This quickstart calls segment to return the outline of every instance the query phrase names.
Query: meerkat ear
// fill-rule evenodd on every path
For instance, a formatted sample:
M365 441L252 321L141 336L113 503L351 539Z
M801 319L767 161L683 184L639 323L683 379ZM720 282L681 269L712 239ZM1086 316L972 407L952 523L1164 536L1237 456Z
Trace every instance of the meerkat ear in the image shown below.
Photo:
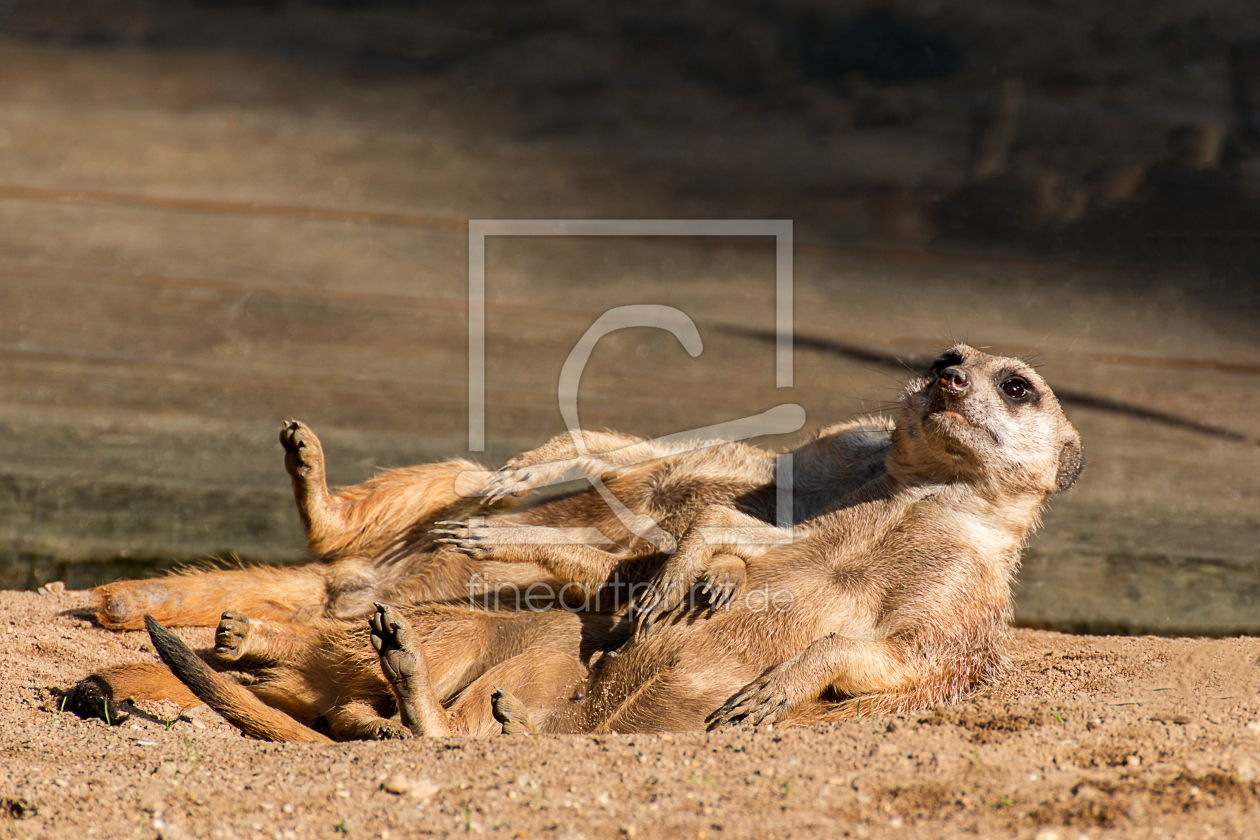
M1085 465L1085 458L1079 438L1074 435L1060 449L1054 492L1058 493L1066 491L1075 484Z

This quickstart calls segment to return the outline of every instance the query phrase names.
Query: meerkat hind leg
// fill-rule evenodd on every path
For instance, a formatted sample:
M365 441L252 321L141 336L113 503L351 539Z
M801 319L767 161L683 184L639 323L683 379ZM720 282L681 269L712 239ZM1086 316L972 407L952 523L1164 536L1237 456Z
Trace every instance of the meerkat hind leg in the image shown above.
M407 622L397 611L387 605L377 604L375 613L369 620L371 630L370 641L379 655L382 670L395 695L402 723L414 734L424 736L447 736L451 733L446 713L439 703L433 688L428 662L422 646Z
M146 613L166 625L213 627L219 622L224 611L231 609L246 611L255 618L291 620L300 615L317 615L323 612L327 598L327 571L323 566L307 565L291 567L257 567L244 569L172 574L157 579L118 581L91 590L95 602L93 611L99 624L107 629L143 629Z
M279 438L284 451L284 465L291 478L295 501L310 549L318 553L328 553L348 529L344 507L329 490L326 478L326 464L321 442L311 429L298 420L288 420L282 429Z

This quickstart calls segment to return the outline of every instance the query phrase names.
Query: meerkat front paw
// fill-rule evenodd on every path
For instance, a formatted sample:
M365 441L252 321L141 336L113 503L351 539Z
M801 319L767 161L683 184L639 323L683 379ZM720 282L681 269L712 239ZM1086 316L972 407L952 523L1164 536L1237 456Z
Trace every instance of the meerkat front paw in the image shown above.
M437 535L436 542L440 545L449 546L476 560L509 563L537 563L538 549L565 542L552 528L492 520L473 519L468 521L444 521L435 523L436 527L430 532Z
M528 494L538 486L534 475L528 468L520 469L513 469L506 466L496 471L481 490L487 504L492 504L508 497L522 497Z
M694 604L695 593L690 593L691 585L690 576L667 573L655 576L651 582L646 585L632 587L633 593L631 600L629 616L635 624L635 632L636 638L642 639L652 627L673 613L684 611Z
M439 521L430 533L437 535L436 544L450 547L474 559L485 561L494 559L495 547L490 540L492 528L483 521L474 519L469 521Z
M575 460L567 460L544 462L536 462L523 456L516 456L494 473L481 492L487 503L492 504L508 497L523 497L540 487L556 482L577 464Z
M716 611L724 608L732 602L743 587L746 579L746 563L741 559L730 554L715 559L700 577L700 589L707 599L709 608Z
M400 723L389 720L380 720L372 723L363 734L365 740L386 740L407 739L413 737L413 733Z

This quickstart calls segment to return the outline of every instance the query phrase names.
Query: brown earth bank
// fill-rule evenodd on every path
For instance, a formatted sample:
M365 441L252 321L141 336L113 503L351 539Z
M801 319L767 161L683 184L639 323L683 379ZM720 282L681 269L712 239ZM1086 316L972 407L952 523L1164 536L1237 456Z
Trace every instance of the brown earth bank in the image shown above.
M357 743L323 746L266 744L245 739L205 707L182 711L173 704L145 702L114 726L59 711L60 692L100 665L156 659L145 633L106 633L84 618L85 593L0 592L0 837L171 838L494 836L560 838L689 837L1004 837L1037 838L1255 837L1260 812L1260 640L1073 636L1024 629L1013 632L1014 671L999 689L969 703L830 726L653 735L551 736ZM208 646L210 629L180 631L193 645Z

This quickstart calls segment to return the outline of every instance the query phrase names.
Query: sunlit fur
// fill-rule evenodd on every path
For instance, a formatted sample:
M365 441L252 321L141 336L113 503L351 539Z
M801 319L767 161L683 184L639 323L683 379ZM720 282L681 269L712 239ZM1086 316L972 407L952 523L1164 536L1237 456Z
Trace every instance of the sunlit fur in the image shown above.
M247 733L270 740L317 740L313 731L320 729L336 740L398 738L413 734L392 718L398 711L396 696L369 641L368 622L319 618L305 625L249 620L231 613L223 619L238 634L229 647L220 643L211 659L222 674L208 667L171 634L154 633L153 641L171 667L192 691ZM603 614L551 610L526 615L431 604L400 607L390 613L409 626L420 663L413 666L427 684L433 707L426 734L490 734L500 728L491 715L490 696L497 688L512 692L528 715L544 717L584 678L588 662L606 645L625 638L624 623Z
M880 436L867 426L823 430L814 445L801 448L801 476L834 475L838 482L823 511L799 523L790 543L755 548L746 535L772 527L731 518L734 529L747 529L740 547L747 565L747 592L788 593L790 604L776 613L740 598L724 611L661 625L597 664L584 697L541 725L556 731L642 731L688 729L743 719L761 721L851 717L861 709L876 713L902 711L960 698L992 684L1006 670L1005 637L1011 610L1011 585L1026 538L1036 526L1045 497L1072 485L1082 466L1080 441L1044 380L1026 364L961 345L949 351L971 382L962 396L946 392L937 380L917 380L908 384L892 430ZM1003 398L998 388L1014 375L1027 382L1035 396L1019 403ZM847 453L826 469L818 467L838 450ZM867 468L878 452L878 469Z
M319 614L356 614L375 599L404 603L463 596L474 573L499 583L541 580L598 587L620 568L632 577L688 581L735 560L744 579L741 594L724 610L669 613L636 639L598 660L581 691L547 711L536 724L551 731L644 731L689 729L741 720L787 722L905 710L962 697L994 682L1005 669L1004 639L1011 608L1010 586L1023 545L1048 494L1071 487L1082 465L1080 441L1039 374L1018 360L987 355L962 344L949 352L972 383L962 396L945 392L938 379L916 380L908 385L893 423L873 417L825 428L793 453L794 498L791 528L773 526L775 454L737 443L696 450L651 450L656 445L612 433L582 433L582 447L566 435L509 463L507 486L519 493L573 466L601 478L633 513L650 513L679 546L669 555L633 536L593 491L536 503L487 509L456 488L492 481L490 474L466 462L410 468L322 499L298 485L322 486L322 451L314 479L291 467L313 548L324 562L292 571L306 576L289 603L249 589L247 569L240 579L217 578L191 596L177 587L197 575L132 585L174 587L179 597L152 598L179 620L181 604L204 601L291 620L290 602ZM436 521L476 515L503 531L471 532L459 550L436 548L431 531ZM535 527L597 529L603 543L548 546L528 535ZM1037 399L1013 403L997 390L1013 374L1029 383ZM781 596L774 609L762 609L749 596L757 592ZM370 650L360 644L352 660L371 670ZM103 624L112 621L107 589L102 598ZM493 653L491 659L510 669L511 659ZM222 584L231 591L205 594Z

